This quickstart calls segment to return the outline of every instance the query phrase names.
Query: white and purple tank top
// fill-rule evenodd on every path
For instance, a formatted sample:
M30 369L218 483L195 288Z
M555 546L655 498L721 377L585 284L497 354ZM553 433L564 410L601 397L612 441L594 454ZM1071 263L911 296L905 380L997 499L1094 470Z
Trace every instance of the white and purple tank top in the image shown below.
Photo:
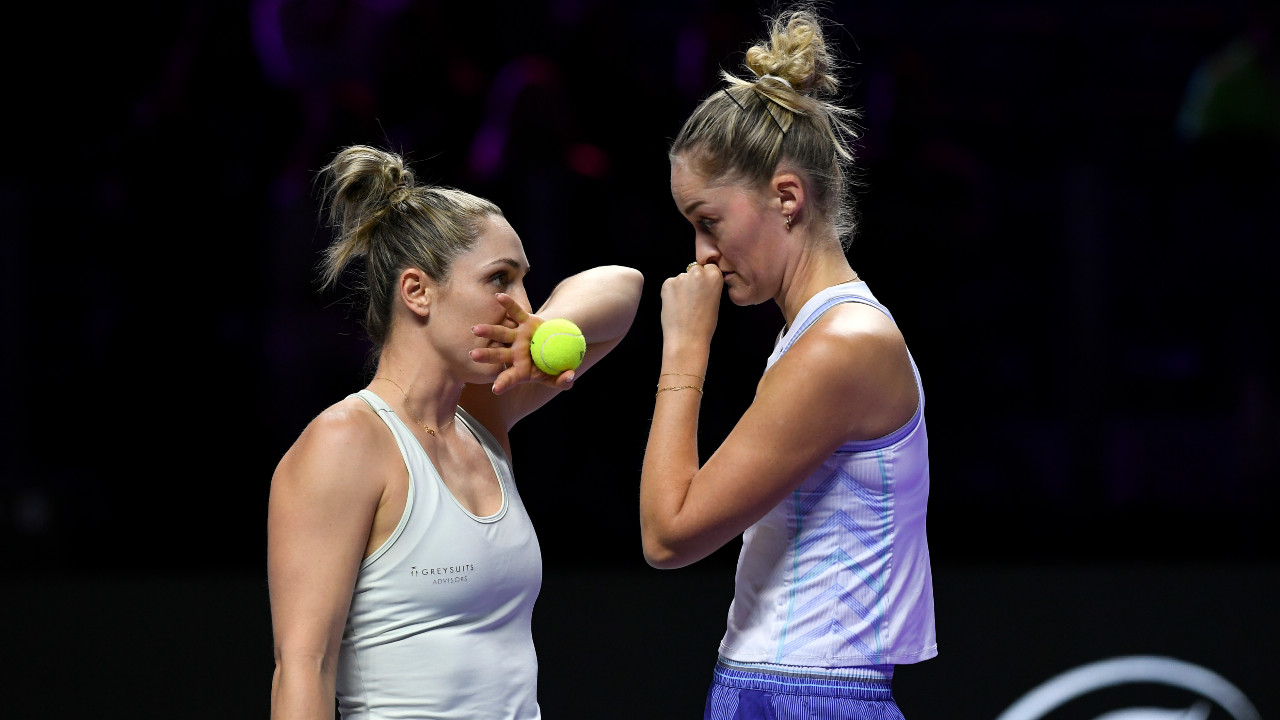
M719 653L721 660L736 666L787 672L801 667L808 672L863 667L914 663L937 656L931 571L925 521L929 487L928 443L924 417L924 395L918 369L911 359L920 398L915 415L903 427L879 439L845 443L783 501L745 531L736 574L736 587ZM826 288L806 302L792 324L780 336L766 367L766 372L823 313L842 302L858 302L874 307L892 317L861 281Z

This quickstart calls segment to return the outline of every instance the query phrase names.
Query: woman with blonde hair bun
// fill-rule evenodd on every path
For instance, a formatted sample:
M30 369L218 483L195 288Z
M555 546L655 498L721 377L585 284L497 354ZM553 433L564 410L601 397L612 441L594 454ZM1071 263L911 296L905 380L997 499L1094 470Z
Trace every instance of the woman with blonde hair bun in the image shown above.
M804 5L773 18L768 38L746 52L746 66L755 76L744 80L725 72L726 85L704 99L687 119L670 148L672 199L694 229L695 261L661 286L663 351L640 485L641 530L645 559L656 568L678 568L694 563L742 535L735 590L706 703L706 719L902 718L891 688L894 666L924 661L937 655L930 561L925 524L930 477L923 386L901 331L845 257L855 218L848 192L856 114L828 99L839 87L819 15ZM705 464L698 456L698 417L708 373L710 347L723 290L737 306L775 301L784 323L752 403Z
M561 280L535 314L523 284L530 269L520 239L495 204L457 189L419 185L399 154L359 145L345 148L322 170L328 215L335 234L322 266L326 286L336 283L349 262L363 257L359 283L376 370L367 385L319 413L281 459L272 478L267 523L268 579L276 663L271 699L272 719L333 719L335 695L341 717L524 720L540 718L531 617L542 579L539 543L514 481L509 433L516 423L571 386L620 342L630 327L639 303L643 277L631 268L604 265ZM533 365L528 343L539 324L552 317L569 319L581 328L587 347L580 366L553 377Z

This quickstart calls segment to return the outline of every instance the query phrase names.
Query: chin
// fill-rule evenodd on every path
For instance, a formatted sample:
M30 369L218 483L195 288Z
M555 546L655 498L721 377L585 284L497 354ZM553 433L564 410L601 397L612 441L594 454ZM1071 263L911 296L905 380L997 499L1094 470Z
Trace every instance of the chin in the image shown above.
M465 370L464 383L475 385L485 385L492 384L497 378L500 373L505 369L502 363L486 363L482 364L468 358L467 361L471 365Z
M731 302L740 307L747 307L761 304L767 300L772 299L767 297L754 297L744 288L738 288L730 287L728 291L728 295Z
M494 364L486 364L483 369L479 370L476 374L478 384L492 384L506 367L500 363Z

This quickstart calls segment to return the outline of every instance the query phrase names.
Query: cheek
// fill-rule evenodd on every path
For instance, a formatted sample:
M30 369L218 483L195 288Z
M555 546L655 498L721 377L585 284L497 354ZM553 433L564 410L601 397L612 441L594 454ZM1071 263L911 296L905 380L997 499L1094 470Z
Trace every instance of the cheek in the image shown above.
M509 327L516 327L515 323L508 318L504 307L495 299L491 298L491 302L488 303L485 308L485 322L494 325L503 325Z
M728 259L735 270L741 266L752 266L750 267L742 267L743 271L757 270L754 266L761 261L760 248L751 242L751 238L738 234L724 237L719 246L720 253Z
M501 306L496 303L492 305L488 305L484 308L483 312L478 314L480 321L486 324L497 325L503 324L505 313Z
M461 325L465 323L469 331L470 326L477 324L499 324L505 313L501 305L492 295L481 291L466 299L465 304L456 308L457 319Z

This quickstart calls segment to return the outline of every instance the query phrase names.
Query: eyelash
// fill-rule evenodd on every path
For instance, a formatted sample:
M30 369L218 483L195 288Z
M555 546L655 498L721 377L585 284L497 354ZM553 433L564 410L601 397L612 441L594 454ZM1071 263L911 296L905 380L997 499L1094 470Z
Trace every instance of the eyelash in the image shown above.
M696 222L705 230L710 231L713 225L715 225L716 221L706 218L701 219Z
M497 282L501 285L505 285L509 284L508 278L508 274L505 272L500 272L493 275L490 280L492 282Z

